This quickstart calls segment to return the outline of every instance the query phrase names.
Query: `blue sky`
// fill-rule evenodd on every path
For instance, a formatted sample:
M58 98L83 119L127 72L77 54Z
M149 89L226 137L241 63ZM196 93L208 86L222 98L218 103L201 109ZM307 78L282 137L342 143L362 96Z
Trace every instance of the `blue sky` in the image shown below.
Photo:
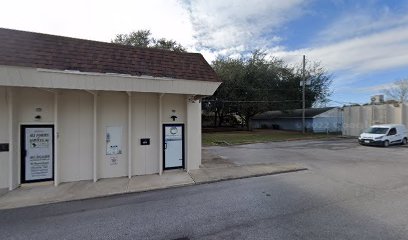
M134 0L70 0L69 4L51 0L15 0L2 3L2 13L0 17L0 27L40 32L109 42L118 33L125 33L141 29L150 29L154 37L164 37L178 41L190 51L201 52L208 61L212 61L219 55L235 57L256 49L263 49L271 56L277 56L292 64L300 64L303 53L310 61L319 61L333 76L331 105L346 103L364 103L369 101L371 95L380 93L382 89L388 87L393 81L408 77L408 0L365 0L250 0L152 0L148 1Z
M408 31L408 22L401 19L407 16L408 5L406 1L343 1L312 1L304 15L292 21L284 26L279 33L284 39L281 43L286 49L286 51L295 51L299 49L313 48L317 48L341 42L345 42L360 38L370 38L370 36L377 34L384 34L386 36L388 31L402 26L402 30ZM354 69L353 65L344 69L340 67L329 67L334 77L334 83L332 87L333 93L331 99L340 102L350 102L363 103L369 101L369 96L376 94L381 93L381 89L385 88L391 83L396 80L404 78L408 78L408 59L405 57L405 62L377 69L374 67L366 70ZM348 58L348 52L340 52L335 55L339 58ZM379 55L392 58L394 54L391 47L389 54ZM369 65L371 60L375 61L376 57L365 59L363 65L365 61ZM315 60L325 63L323 55ZM408 39L405 38L401 46L407 46ZM408 53L408 47L402 52L406 56ZM382 26L375 26L381 22L385 24ZM375 52L377 50L373 47L371 51ZM383 44L389 44L385 40ZM331 104L339 104L336 101ZM396 23L399 19L401 23ZM364 54L363 50L360 54Z

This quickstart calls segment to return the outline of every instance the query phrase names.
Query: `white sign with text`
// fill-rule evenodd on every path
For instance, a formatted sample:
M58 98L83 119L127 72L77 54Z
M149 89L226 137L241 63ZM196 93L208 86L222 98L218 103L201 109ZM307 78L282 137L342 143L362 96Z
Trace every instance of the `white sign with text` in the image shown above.
M25 158L25 181L32 181L46 179L53 179L53 132L52 128L48 127L40 128L42 127L37 127L31 128L27 127L25 130L25 147L26 151Z

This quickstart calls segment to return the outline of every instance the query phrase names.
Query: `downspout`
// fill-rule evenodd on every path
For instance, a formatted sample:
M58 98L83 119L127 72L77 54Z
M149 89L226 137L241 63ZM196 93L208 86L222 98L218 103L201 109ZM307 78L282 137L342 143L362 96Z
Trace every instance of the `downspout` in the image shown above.
M166 94L162 93L159 96L159 134L159 175L162 175L163 171L163 136L162 119L162 97Z

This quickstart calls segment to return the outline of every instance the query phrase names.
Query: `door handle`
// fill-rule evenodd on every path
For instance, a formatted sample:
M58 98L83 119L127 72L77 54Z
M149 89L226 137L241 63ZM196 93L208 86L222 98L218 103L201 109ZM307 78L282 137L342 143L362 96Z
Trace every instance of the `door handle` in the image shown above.
M164 148L166 151L167 147L167 143L164 143Z

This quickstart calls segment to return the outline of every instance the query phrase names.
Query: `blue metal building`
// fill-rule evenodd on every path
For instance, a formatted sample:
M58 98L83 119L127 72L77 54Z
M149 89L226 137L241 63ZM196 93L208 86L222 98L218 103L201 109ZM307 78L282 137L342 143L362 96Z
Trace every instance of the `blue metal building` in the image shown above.
M251 127L254 129L276 129L296 131L302 131L302 109L293 109L295 110L273 111L268 111L254 116L251 120ZM341 108L335 107L328 107L324 108L310 108L305 110L305 119L306 131L309 132L319 133L326 132L333 133L342 132L343 118L343 112Z

